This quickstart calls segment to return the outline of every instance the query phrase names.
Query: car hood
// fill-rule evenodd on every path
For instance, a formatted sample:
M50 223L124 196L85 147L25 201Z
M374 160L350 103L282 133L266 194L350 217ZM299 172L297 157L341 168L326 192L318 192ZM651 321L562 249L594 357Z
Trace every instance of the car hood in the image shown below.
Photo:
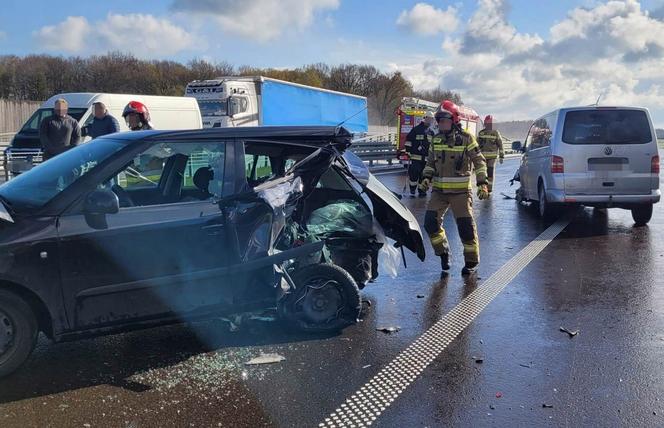
M374 205L374 216L384 229L387 236L395 240L398 245L402 245L418 255L421 260L425 260L425 251L422 234L418 221L409 209L403 205L397 196L380 182L375 176L371 174L365 164L352 152L346 151L340 160L344 165L346 175L358 182L362 187Z

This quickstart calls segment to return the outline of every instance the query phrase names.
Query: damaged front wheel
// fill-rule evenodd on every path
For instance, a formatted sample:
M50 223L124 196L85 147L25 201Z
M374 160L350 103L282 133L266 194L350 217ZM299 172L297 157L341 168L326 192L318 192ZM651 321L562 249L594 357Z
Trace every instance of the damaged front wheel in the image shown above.
M296 288L284 297L280 303L280 314L300 329L313 332L335 331L356 322L359 316L361 308L360 293L356 283L348 272L337 266L329 264L314 264L295 271L292 275L293 282Z

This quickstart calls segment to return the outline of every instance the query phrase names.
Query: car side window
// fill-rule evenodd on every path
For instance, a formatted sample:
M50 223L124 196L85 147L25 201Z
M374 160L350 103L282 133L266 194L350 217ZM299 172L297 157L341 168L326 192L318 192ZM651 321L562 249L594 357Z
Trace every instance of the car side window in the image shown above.
M203 143L160 143L153 145L135 157L109 179L99 186L109 188L117 194L121 207L149 206L182 202L193 202L221 196L223 191L224 167L226 143L221 142Z
M552 130L550 125L551 121L551 116L547 116L536 120L531 127L528 137L527 143L529 150L533 150L549 146L551 141L552 134Z
M271 161L267 155L249 154L245 154L245 169L246 177L250 185L254 187L274 175L273 172Z

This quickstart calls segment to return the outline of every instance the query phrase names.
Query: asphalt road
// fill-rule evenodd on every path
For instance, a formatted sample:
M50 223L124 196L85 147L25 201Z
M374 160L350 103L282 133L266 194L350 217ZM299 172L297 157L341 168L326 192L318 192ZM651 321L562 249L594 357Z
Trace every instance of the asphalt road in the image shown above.
M274 321L245 320L232 332L225 320L161 328L56 345L41 339L37 350L18 373L0 382L0 426L122 426L141 427L190 426L318 426L427 330L499 275L494 275L550 226L538 220L531 210L499 195L514 192L507 182L517 166L516 158L499 167L493 199L474 202L483 259L476 277L465 280L459 273L462 266L461 247L451 213L445 221L454 254L452 274L441 278L438 258L430 257L423 263L407 254L407 270L402 266L396 279L384 275L364 289L364 298L371 302L360 323L332 336L313 336L290 332ZM489 426L664 426L664 317L664 205L658 204L649 227L634 228L629 211L580 209L566 228L529 263L515 266L515 276L434 360L376 416L373 425L386 427ZM248 366L244 363L264 353L278 354L286 359L272 364ZM402 191L404 175L387 173L379 178L397 193ZM427 199L405 197L403 202L422 220ZM399 331L389 334L376 330L385 327L399 327ZM579 332L573 338L559 328Z

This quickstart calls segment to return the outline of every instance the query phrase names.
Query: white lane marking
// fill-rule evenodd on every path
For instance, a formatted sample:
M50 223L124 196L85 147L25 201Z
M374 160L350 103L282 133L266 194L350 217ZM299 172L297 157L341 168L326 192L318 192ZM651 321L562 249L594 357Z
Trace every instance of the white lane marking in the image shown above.
M318 426L323 427L363 427L371 425L404 391L424 370L482 311L531 261L545 249L570 222L570 219L561 219L552 225L531 242L429 329L348 399Z

